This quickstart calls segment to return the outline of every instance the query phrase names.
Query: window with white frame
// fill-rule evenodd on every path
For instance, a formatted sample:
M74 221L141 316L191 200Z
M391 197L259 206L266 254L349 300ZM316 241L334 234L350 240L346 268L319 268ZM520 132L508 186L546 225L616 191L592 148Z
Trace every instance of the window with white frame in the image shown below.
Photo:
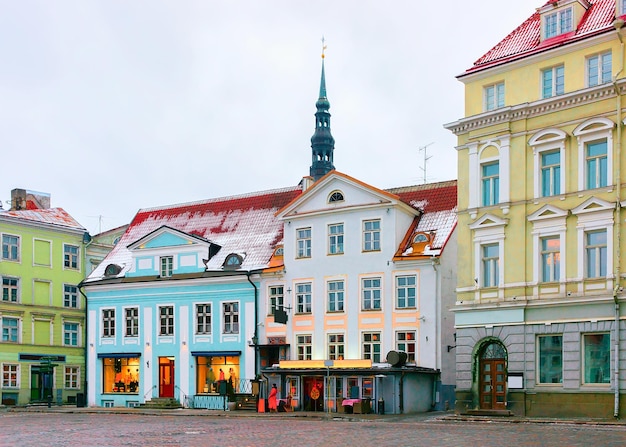
M174 306L159 306L159 336L170 336L174 335Z
M396 333L396 349L399 351L404 351L407 355L407 363L415 363L416 359L416 331L400 331Z
M544 15L544 38L547 39L569 32L573 30L573 11L571 7Z
M162 256L164 257L160 257L160 276L163 277L171 277L173 273L173 257L171 256Z
M115 309L102 309L102 326L103 330L102 335L104 337L115 337Z
M573 134L577 137L579 166L578 169L578 184L579 190L591 189L603 187L613 184L612 169L613 171L613 159L612 155L613 149L613 129L616 125L612 121L606 118L593 118L581 124L574 129Z
M364 332L363 335L363 342L362 346L363 352L363 358L372 360L373 363L380 363L381 359L381 341L380 332Z
M311 227L307 228L296 229L296 251L297 249L296 258L311 258Z
M481 166L481 172L482 206L491 206L499 203L500 178L499 169L499 162L494 162L486 163Z
M206 335L211 334L211 321L212 323L211 312L212 308L211 303L201 303L196 305L196 335Z
M19 319L17 318L2 316L2 342L17 343L19 342Z
M626 0L620 0L620 12L619 10L620 15L625 15L626 13Z
M19 388L19 364L2 363L2 388Z
M328 358L331 360L344 360L345 338L344 334L328 334Z
M19 300L19 278L3 276L2 279L2 302L8 302L17 303Z
M416 275L405 275L396 277L396 307L399 309L412 308L416 308Z
M78 270L80 267L79 258L79 254L80 250L78 246L66 244L64 244L64 268L74 269Z
M139 307L129 307L124 309L125 315L125 337L138 337L139 321Z
M603 187L608 185L608 174L607 167L608 157L606 140L601 140L600 141L588 142L585 146L586 189L593 189Z
M381 278L377 277L375 278L364 278L361 280L362 296L362 310L381 310L381 294L382 296Z
M273 286L269 286L269 315L274 315L277 309L282 310L284 306L284 286L280 285L275 285Z
M537 342L538 347L537 351L538 361L538 375L537 380L539 384L562 384L563 374L563 360L562 335L543 335L538 337Z
M585 246L586 278L598 278L607 276L607 233L606 229L601 229L585 232Z
M327 281L328 303L328 312L344 312L344 280L338 280L336 281Z
M300 360L312 360L312 335L297 335L296 339L297 359Z
M64 322L63 325L63 342L64 346L70 346L75 347L79 346L79 324L71 322Z
M483 293L501 297L503 292L501 288L496 291L492 290L488 291L481 291L480 288L494 288L503 285L503 274L500 265L504 265L504 230L509 220L507 220L491 214L485 214L469 226L473 233L474 252L473 269L475 275L473 285L477 294Z
M587 69L587 83L588 87L599 85L611 82L612 78L612 55L611 51L602 53L591 56L589 56L586 61Z
M64 371L64 389L80 389L80 371L79 367L75 366L65 366Z
M495 287L499 286L500 248L498 243L489 243L481 246L482 260L481 258L482 280L482 287Z
M372 251L381 251L381 232L380 234L381 227L380 225L381 223L379 219L374 220L368 220L363 222L363 251L369 252Z
M564 94L564 65L560 65L558 66L549 68L541 71L542 99Z
M533 251L534 255L533 266L533 278L537 286L540 283L558 282L565 277L565 264L566 260L563 254L565 251L565 242L566 222L569 212L548 203L528 217L528 221L532 223ZM541 292L535 290L537 294Z
M344 224L332 224L328 226L329 248L329 254L343 254L344 250Z
M77 286L65 284L64 287L64 307L69 308L78 308L78 290Z
M239 334L239 302L228 302L223 304L224 334Z
M504 94L505 96L505 87L504 82L497 83L483 87L484 101L484 111L489 111L504 107L505 103Z
M311 283L303 283L299 284L296 284L296 312L301 314L311 313L312 309L312 287Z
M561 251L560 236L554 235L540 238L541 250L541 282L558 282L560 278L560 267Z
M584 372L583 377L584 384L609 384L611 380L610 355L611 351L610 344L610 333L597 333L593 334L583 334L583 368Z
M534 168L534 197L548 197L563 194L565 187L565 170L563 169L565 158L565 141L567 134L559 129L545 129L532 136L528 144L533 148Z
M561 155L560 151L550 151L541 154L540 158L541 162L541 197L547 197L561 194L561 184L560 180L561 168Z
M15 235L6 234L2 234L2 259L8 261L20 261L20 237Z

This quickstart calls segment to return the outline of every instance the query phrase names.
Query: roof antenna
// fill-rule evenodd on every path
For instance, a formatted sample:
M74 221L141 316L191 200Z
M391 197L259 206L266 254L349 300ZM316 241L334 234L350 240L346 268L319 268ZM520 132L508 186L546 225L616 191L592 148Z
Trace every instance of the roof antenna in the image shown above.
M432 143L429 143L424 146L418 148L418 152L422 151L424 152L424 156L423 167L419 167L423 172L423 184L427 184L427 161L433 156L427 156L427 148L432 145L434 144L434 142L430 142Z

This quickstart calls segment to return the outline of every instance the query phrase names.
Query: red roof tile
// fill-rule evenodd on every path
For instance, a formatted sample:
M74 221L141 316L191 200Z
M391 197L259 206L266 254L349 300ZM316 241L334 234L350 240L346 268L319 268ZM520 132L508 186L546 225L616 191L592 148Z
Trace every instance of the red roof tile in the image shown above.
M18 220L22 220L70 228L83 231L87 230L81 225L70 215L63 208L50 208L48 209L43 209L21 210L0 212L0 218L6 218Z

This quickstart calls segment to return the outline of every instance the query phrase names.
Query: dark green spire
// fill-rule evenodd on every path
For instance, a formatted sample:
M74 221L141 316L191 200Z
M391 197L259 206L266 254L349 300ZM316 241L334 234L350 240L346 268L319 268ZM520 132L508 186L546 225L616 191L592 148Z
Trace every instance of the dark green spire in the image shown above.
M334 140L331 134L330 121L331 116L329 112L330 104L327 98L325 76L325 71L324 62L325 56L324 52L327 47L323 46L322 57L322 67L319 97L316 103L317 110L315 114L316 120L316 125L315 132L311 139L312 157L312 164L310 168L310 174L316 181L335 168L333 164Z

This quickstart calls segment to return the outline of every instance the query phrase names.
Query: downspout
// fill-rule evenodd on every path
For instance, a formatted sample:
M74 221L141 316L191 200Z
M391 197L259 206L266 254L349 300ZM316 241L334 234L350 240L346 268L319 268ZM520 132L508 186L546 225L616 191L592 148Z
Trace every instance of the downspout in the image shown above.
M89 347L88 338L89 334L88 329L88 321L89 321L87 296L85 294L82 289L84 286L82 280L77 287L79 291L84 298L85 304L85 336L83 341L84 343L84 359L85 363L84 370L84 401L83 403L86 408L88 399L88 360L88 345Z
M440 277L440 273L437 267L440 263L440 258L433 256L431 259L431 264L434 270L435 276L435 313L436 325L435 329L436 333L435 354L436 364L436 368L439 372L439 401L441 401L441 391L443 387L443 383L441 375L441 371L443 367L443 345L441 325L441 313L443 296L441 296ZM439 403L437 400L437 391L438 385L436 379L433 383L433 394L432 399L433 405L430 407L437 408Z
M257 359L258 351L258 346L257 348L258 340L258 290L255 284L251 281L250 277L251 273L248 271L246 275L248 282L253 286L254 290L254 298L255 308L254 317L255 315L254 322L254 333L253 338L254 358L254 362L255 380L258 375L258 357Z

